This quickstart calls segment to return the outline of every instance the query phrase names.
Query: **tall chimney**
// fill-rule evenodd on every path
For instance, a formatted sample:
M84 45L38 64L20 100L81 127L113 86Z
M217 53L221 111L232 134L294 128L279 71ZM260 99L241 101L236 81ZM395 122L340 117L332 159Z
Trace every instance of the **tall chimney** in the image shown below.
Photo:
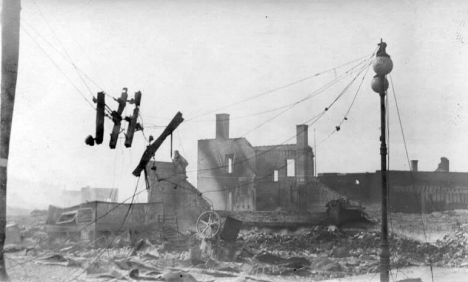
M298 149L306 149L308 145L308 125L303 124L301 125L297 125L296 128L296 139L297 137L296 145Z
M308 125L296 125L296 139L297 137L296 146L296 178L297 184L306 184L308 177L307 172L309 161L307 157L308 155Z
M411 171L413 172L417 172L418 170L418 160L411 160Z
M229 114L216 114L216 139L229 139Z

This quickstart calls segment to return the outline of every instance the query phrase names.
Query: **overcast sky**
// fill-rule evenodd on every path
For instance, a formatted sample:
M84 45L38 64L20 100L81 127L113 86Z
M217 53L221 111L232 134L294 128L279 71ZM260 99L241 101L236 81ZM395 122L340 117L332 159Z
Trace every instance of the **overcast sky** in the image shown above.
M131 149L125 148L121 139L116 151L108 148L112 123L107 119L104 144L92 147L86 146L83 139L94 132L95 112L88 102L99 90L118 98L123 87L127 87L131 96L137 91L143 92L141 110L146 136L158 137L164 127L179 110L186 119L174 135L174 146L189 162L189 181L196 185L197 140L215 136L215 113L230 113L230 137L246 137L252 145L295 143L296 125L304 123L321 113L354 78L352 85L323 117L309 128L309 144L313 146L316 131L318 172L370 172L380 169L379 141L380 129L379 96L370 89L373 70L359 74L360 65L352 71L347 71L362 62L374 52L381 38L388 44L387 52L392 56L394 68L391 74L398 102L410 158L419 160L419 170L434 171L442 156L449 158L452 171L468 172L468 110L468 61L467 32L468 4L463 1L272 1L196 1L22 0L20 60L9 164L9 176L18 178L61 185L67 189L78 189L85 186L120 188L122 200L134 190L137 180L131 173L137 164L147 144L141 132L137 132ZM408 166L397 117L392 88L389 88L391 169L406 170ZM285 106L305 98L341 76L340 80L331 87L285 111ZM157 154L157 160L169 160L169 146L167 141ZM116 109L118 104L106 97L109 108ZM323 73L288 87L283 87L318 73ZM341 121L341 130L329 136ZM133 111L133 106L126 107L127 116ZM356 100L346 115L356 93ZM363 76L362 87L357 90ZM248 102L236 103L251 98Z

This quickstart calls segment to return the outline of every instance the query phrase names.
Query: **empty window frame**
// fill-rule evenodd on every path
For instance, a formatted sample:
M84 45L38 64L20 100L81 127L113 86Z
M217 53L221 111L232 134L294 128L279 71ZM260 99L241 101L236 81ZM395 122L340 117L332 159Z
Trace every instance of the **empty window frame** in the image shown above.
M278 182L279 178L279 174L278 170L274 170L273 175L273 180L274 182Z
M294 177L295 175L295 160L293 159L288 159L286 160L287 164L286 163L287 167L287 176L290 177Z
M56 224L62 224L75 222L75 219L77 214L77 210L72 211L66 212L65 212L60 215L56 222Z
M225 156L225 161L226 171L228 174L232 174L233 173L234 163L234 156L233 154L229 154Z

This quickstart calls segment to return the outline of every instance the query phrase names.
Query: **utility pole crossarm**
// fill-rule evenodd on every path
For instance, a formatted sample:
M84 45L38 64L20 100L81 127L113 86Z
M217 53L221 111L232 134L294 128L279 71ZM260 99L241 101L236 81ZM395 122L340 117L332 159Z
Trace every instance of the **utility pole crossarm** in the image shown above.
M151 159L162 144L167 137L172 134L172 133L183 121L182 113L178 112L174 117L169 124L162 133L152 144L148 146L143 155L138 165L135 169L132 174L135 176L140 176L141 172L144 170Z

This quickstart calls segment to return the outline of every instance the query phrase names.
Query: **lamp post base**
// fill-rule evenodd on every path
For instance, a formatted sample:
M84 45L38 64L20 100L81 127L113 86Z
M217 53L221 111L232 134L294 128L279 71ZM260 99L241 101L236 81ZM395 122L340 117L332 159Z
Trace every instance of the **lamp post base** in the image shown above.
M389 282L390 261L390 257L389 244L388 242L383 242L381 243L380 264L380 281L383 282Z

